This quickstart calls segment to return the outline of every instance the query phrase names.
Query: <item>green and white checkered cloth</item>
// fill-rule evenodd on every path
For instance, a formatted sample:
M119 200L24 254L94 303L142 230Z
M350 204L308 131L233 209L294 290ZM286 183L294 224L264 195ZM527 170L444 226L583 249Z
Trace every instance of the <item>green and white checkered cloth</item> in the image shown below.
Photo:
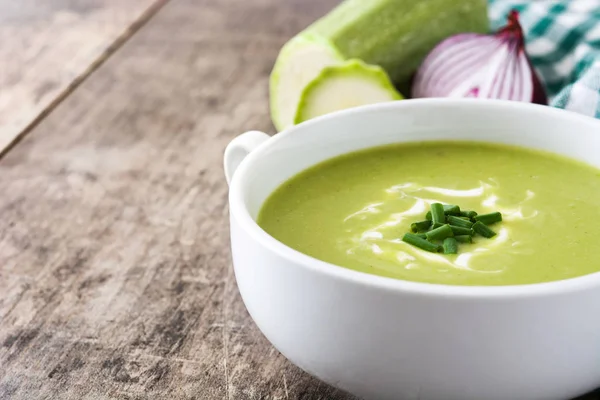
M512 8L518 10L525 35L527 51L547 90L550 105L587 115L600 118L600 0L489 0L489 11L492 29L496 30L506 24L507 15Z

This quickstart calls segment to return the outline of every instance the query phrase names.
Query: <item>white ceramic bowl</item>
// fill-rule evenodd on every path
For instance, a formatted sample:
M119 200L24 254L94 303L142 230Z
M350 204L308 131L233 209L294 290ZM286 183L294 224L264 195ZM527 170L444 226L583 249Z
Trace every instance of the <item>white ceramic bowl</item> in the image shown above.
M393 102L363 107L331 114L288 129L272 138L261 132L248 132L233 140L225 152L225 167L230 186L231 245L236 278L247 309L262 332L278 350L299 367L331 384L368 399L483 400L569 399L600 386L600 273L556 282L518 286L484 287L450 286L410 282L365 274L320 261L291 249L268 235L254 222L262 203L276 187L297 173L316 163L347 152L391 143L430 140L472 140L512 144L559 153L600 167L600 121L548 107L511 102L471 100L425 99Z

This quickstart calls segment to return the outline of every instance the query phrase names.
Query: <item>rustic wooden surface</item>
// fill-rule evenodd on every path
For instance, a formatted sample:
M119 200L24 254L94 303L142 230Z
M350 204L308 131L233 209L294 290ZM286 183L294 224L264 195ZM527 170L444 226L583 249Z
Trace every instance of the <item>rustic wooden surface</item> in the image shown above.
M352 397L317 381L290 364L273 349L250 320L238 293L230 264L227 216L227 191L221 167L223 146L236 135L251 128L272 131L267 108L267 77L279 47L289 37L336 3L332 0L172 0L97 69L0 160L0 399L348 399Z
M0 152L51 106L58 101L90 71L92 66L99 62L116 46L129 35L130 30L150 16L162 4L161 0L0 0L0 87Z
M228 0L222 1L172 0L0 160L0 399L345 399L349 397L299 371L274 350L250 320L238 293L229 261L226 188L221 165L223 147L232 137L250 128L272 131L267 110L267 76L282 42L332 5L319 0Z

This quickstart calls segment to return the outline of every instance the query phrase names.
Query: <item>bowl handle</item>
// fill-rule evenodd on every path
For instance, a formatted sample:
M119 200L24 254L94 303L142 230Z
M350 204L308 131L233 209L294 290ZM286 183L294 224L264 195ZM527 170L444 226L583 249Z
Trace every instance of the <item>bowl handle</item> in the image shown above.
M248 131L238 136L227 145L224 156L224 166L225 176L228 184L230 183L236 170L245 157L252 151L271 137L267 134L259 131Z

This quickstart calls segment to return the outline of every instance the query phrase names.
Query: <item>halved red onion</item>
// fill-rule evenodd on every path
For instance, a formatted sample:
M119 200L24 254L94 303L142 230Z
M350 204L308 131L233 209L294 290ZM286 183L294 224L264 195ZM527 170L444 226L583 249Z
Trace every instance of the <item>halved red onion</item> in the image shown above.
M417 71L412 88L412 97L468 97L498 99L547 104L547 95L525 51L523 32L516 11L511 11L508 18L508 24L493 35L486 35L471 33L459 34L448 38L436 46L427 56Z

